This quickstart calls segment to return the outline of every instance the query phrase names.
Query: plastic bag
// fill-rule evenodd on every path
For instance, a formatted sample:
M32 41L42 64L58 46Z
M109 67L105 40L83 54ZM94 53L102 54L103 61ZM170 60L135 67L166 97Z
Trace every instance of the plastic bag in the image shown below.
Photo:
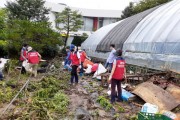
M22 65L25 69L26 71L31 72L32 72L32 68L30 68L30 63L28 63L28 60L24 60L26 61L23 61Z
M86 68L85 73L87 73L88 74L92 72L91 69L92 69L92 65L87 64L87 70Z
M85 68L89 67L86 65L91 65L91 67L94 63L87 59L86 58L83 64L83 67Z
M107 71L103 65L101 64L100 63L96 72L95 71L93 78L97 77L98 76L103 73L106 73Z
M0 66L0 72L2 72L5 66L5 65L9 59L0 58L1 61Z
M154 114L159 112L159 109L157 105L154 105L149 103L145 103L142 108L141 111L142 112L149 113L153 113Z

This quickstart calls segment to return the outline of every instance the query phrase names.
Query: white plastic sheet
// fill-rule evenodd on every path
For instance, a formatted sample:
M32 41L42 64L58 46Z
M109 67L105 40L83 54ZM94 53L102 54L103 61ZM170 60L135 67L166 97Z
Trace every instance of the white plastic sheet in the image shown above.
M81 46L83 50L84 49L85 49L88 55L88 56L92 56L93 57L97 56L97 55L96 51L95 53L97 46L106 35L106 33L107 35L109 31L113 29L116 25L120 23L121 22L118 22L111 24L103 27L99 29L94 33L88 37L85 41L86 42L83 42ZM99 53L99 55L98 55L107 57L109 55L107 54Z
M86 68L85 73L90 74L88 73L92 73L91 72L92 65L87 64L87 70Z
M2 72L4 68L6 63L7 63L9 59L0 58L1 61L0 66L0 72Z
M149 103L145 103L142 108L141 111L142 112L149 113L153 113L154 114L159 112L159 109L157 105L154 105Z
M105 67L101 64L100 63L96 72L95 71L93 78L95 78L100 75L100 74L105 73L107 72L107 68L106 70Z

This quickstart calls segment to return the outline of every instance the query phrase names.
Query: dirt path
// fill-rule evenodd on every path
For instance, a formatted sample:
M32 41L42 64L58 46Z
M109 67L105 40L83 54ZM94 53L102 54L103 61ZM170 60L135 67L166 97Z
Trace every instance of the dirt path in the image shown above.
M68 117L64 118L66 120L70 120L74 119L81 120L113 120L111 119L120 120L130 120L139 110L140 112L140 107L135 106L131 103L125 102L119 103L113 106L113 109L109 111L107 111L99 105L96 101L97 97L101 95L107 95L107 88L103 89L103 87L102 89L99 82L95 80L92 80L91 77L85 77L85 78L80 80L79 84L76 87L75 85L70 87L65 93L68 94L70 101ZM123 112L119 112L119 106L125 110ZM101 89L99 92L99 88L101 88ZM78 113L79 111L80 108L80 113ZM77 118L80 117L80 119Z

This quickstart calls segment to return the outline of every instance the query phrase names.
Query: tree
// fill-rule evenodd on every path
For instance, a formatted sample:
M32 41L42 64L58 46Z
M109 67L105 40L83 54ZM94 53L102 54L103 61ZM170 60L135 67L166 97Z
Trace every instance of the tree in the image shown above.
M58 24L61 24L61 26L59 25L57 28L57 29L66 31L66 34L64 42L64 45L65 47L69 36L69 32L71 31L75 31L74 32L81 28L83 24L82 17L82 15L77 12L79 11L73 11L68 7L66 7L61 13L57 14L57 18L56 21Z
M6 26L6 22L7 18L6 9L0 9L0 40L4 40L5 38L5 32L6 34L5 30Z
M160 5L168 2L172 0L141 0L143 1L139 1L141 2L135 6L133 12L134 10L134 14L136 14L144 11L148 9L152 8L156 6L159 6Z
M43 0L16 0L13 2L8 1L6 5L7 9L9 10L9 14L8 15L10 19L18 19L23 20L40 21L47 21L48 19L49 18L45 15L49 14L50 9L49 9L45 7L44 6L45 1Z
M74 36L74 40L73 38L72 44L74 44L76 46L81 46L81 45L88 37L89 36L85 33L83 33L82 36Z
M160 5L168 2L172 0L143 0L141 1L135 5L131 2L128 7L125 8L122 13L121 18L122 19L126 18L139 13L151 8L156 7L154 6L158 6Z
M122 12L121 19L120 17L121 20L131 16L133 15L133 3L131 2L130 1L129 6L126 7Z
M50 27L50 23L46 22L36 22L24 20L10 20L12 21L8 23L8 31L7 38L9 45L8 43L8 48L10 57L15 57L18 55L19 51L21 48L23 43L27 43L33 47L33 48L39 52L44 55L44 57L54 57L54 54L51 56L52 51L57 50L55 49L57 44L61 45L62 44L60 34L57 32L53 31Z

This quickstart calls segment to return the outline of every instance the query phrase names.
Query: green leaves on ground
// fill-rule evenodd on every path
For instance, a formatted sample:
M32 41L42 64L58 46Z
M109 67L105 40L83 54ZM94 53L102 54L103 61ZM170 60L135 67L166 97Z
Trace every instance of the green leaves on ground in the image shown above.
M108 99L107 99L103 96L99 96L97 100L98 103L104 108L108 111L109 110L113 107L111 103L110 103Z

